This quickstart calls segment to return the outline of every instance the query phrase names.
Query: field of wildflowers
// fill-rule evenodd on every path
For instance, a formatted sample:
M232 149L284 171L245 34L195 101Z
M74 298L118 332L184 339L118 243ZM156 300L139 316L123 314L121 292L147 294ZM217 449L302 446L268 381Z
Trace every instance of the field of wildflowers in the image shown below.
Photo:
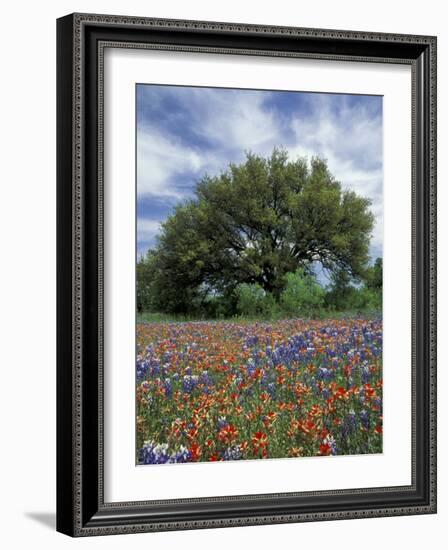
M382 319L347 319L343 320L283 320L270 322L240 321L178 322L144 323L137 325L136 397L137 401L137 439L136 460L138 464L150 464L268 458L377 453L382 451Z

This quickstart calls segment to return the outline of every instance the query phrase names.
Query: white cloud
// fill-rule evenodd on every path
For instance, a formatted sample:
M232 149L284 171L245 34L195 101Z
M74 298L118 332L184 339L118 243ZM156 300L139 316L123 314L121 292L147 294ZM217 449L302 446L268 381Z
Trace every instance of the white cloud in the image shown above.
M180 200L190 195L194 181L186 188L179 184L179 179L186 174L197 174L197 180L206 173L214 174L226 169L229 163L242 160L245 150L251 150L265 154L270 151L277 142L282 129L276 125L273 115L264 111L262 107L263 97L261 93L232 91L218 93L214 90L200 89L180 89L185 93L179 93L178 88L168 89L184 104L190 115L191 131L202 139L214 145L210 148L200 148L189 145L181 140L182 127L176 136L175 120L170 134L162 135L157 128L148 124L139 125L137 140L137 191L139 196L145 195L176 200Z
M382 247L383 237L383 203L382 136L382 122L380 116L372 117L367 110L359 107L351 109L346 105L336 114L331 108L331 99L327 96L319 95L314 98L313 116L305 118L301 117L292 117L291 126L295 134L295 145L290 145L288 149L292 157L300 155L310 157L318 155L327 158L329 170L341 184L343 188L353 190L359 195L371 199L372 203L371 210L375 217L375 224L370 244L378 249Z
M328 95L319 95L310 101L311 106L310 114L305 117L295 114L291 120L291 127L294 133L297 145L313 150L317 154L323 155L328 158L332 156L340 161L351 160L359 167L365 167L366 171L381 163L382 157L382 120L380 116L372 116L365 107L349 107L346 102L337 113L331 106L331 100Z
M160 222L155 220L139 217L138 216L137 223L137 238L139 242L151 242L160 230Z
M199 171L203 164L200 155L190 148L184 146L180 141L169 136L165 137L160 135L156 130L138 130L137 141L137 189L138 195L144 195L181 199L188 195L188 191L176 184L176 177L190 171Z
M338 111L334 110L334 96L325 94L310 94L307 98L309 108L297 110L286 120L276 116L275 111L266 108L265 103L271 92L262 92L171 87L163 90L188 114L182 120L172 116L169 133L164 133L149 120L138 126L138 195L161 198L173 203L192 195L195 182L206 174L214 175L227 168L229 162L241 162L247 149L262 155L270 154L274 146L284 146L292 158L299 156L324 156L328 161L329 169L344 187L371 199L376 221L371 246L382 249L382 196L382 120L360 105L355 106L339 96ZM152 241L160 223L144 217L139 233L139 240ZM189 135L197 137L197 142L183 138L187 119Z
M196 101L200 118L195 130L208 138L213 140L220 146L227 149L231 148L242 150L259 149L277 140L280 128L274 117L273 113L267 111L263 108L263 104L267 97L267 93L248 91L222 91L218 95L212 90L200 91L196 90Z

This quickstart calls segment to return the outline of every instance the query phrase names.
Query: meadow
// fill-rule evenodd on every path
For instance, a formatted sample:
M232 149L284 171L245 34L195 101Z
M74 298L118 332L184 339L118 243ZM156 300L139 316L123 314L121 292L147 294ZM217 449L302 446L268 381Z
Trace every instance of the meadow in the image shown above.
M369 318L359 317L310 320L297 319L262 321L240 319L220 321L170 321L162 317L137 324L137 363L136 367L137 429L136 463L147 464L365 454L382 453L382 322L380 317Z

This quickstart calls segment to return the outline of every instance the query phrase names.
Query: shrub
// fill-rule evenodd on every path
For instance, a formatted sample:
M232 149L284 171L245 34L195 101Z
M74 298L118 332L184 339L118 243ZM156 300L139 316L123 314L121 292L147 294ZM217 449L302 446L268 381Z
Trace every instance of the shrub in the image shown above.
M372 310L376 310L381 309L382 305L382 294L381 290L375 290L363 287L357 290L354 300L354 304L355 308L359 311Z
M271 316L276 307L275 299L272 295L264 290L260 285L256 284L241 283L236 287L235 292L237 299L237 311L242 315L251 317L258 316Z
M213 295L207 297L202 304L202 312L204 317L208 318L219 319L223 319L232 315L232 305L229 301L227 297L220 295Z
M300 269L293 273L286 273L286 285L284 290L281 295L281 305L285 312L294 316L314 316L320 312L324 304L325 292L316 279L314 275L306 273L304 269Z

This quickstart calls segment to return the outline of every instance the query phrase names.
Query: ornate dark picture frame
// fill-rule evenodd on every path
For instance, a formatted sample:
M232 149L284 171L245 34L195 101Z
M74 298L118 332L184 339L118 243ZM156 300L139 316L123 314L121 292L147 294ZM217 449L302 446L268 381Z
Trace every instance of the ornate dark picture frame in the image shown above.
M436 512L436 37L190 21L167 20L103 15L73 14L57 20L57 291L58 295L57 318L57 531L73 536L83 536L181 529L188 529L432 513ZM412 291L413 296L412 341L412 485L401 487L255 495L158 501L108 503L104 501L103 480L103 146L103 49L112 45L116 47L259 55L406 64L412 67L412 217Z

